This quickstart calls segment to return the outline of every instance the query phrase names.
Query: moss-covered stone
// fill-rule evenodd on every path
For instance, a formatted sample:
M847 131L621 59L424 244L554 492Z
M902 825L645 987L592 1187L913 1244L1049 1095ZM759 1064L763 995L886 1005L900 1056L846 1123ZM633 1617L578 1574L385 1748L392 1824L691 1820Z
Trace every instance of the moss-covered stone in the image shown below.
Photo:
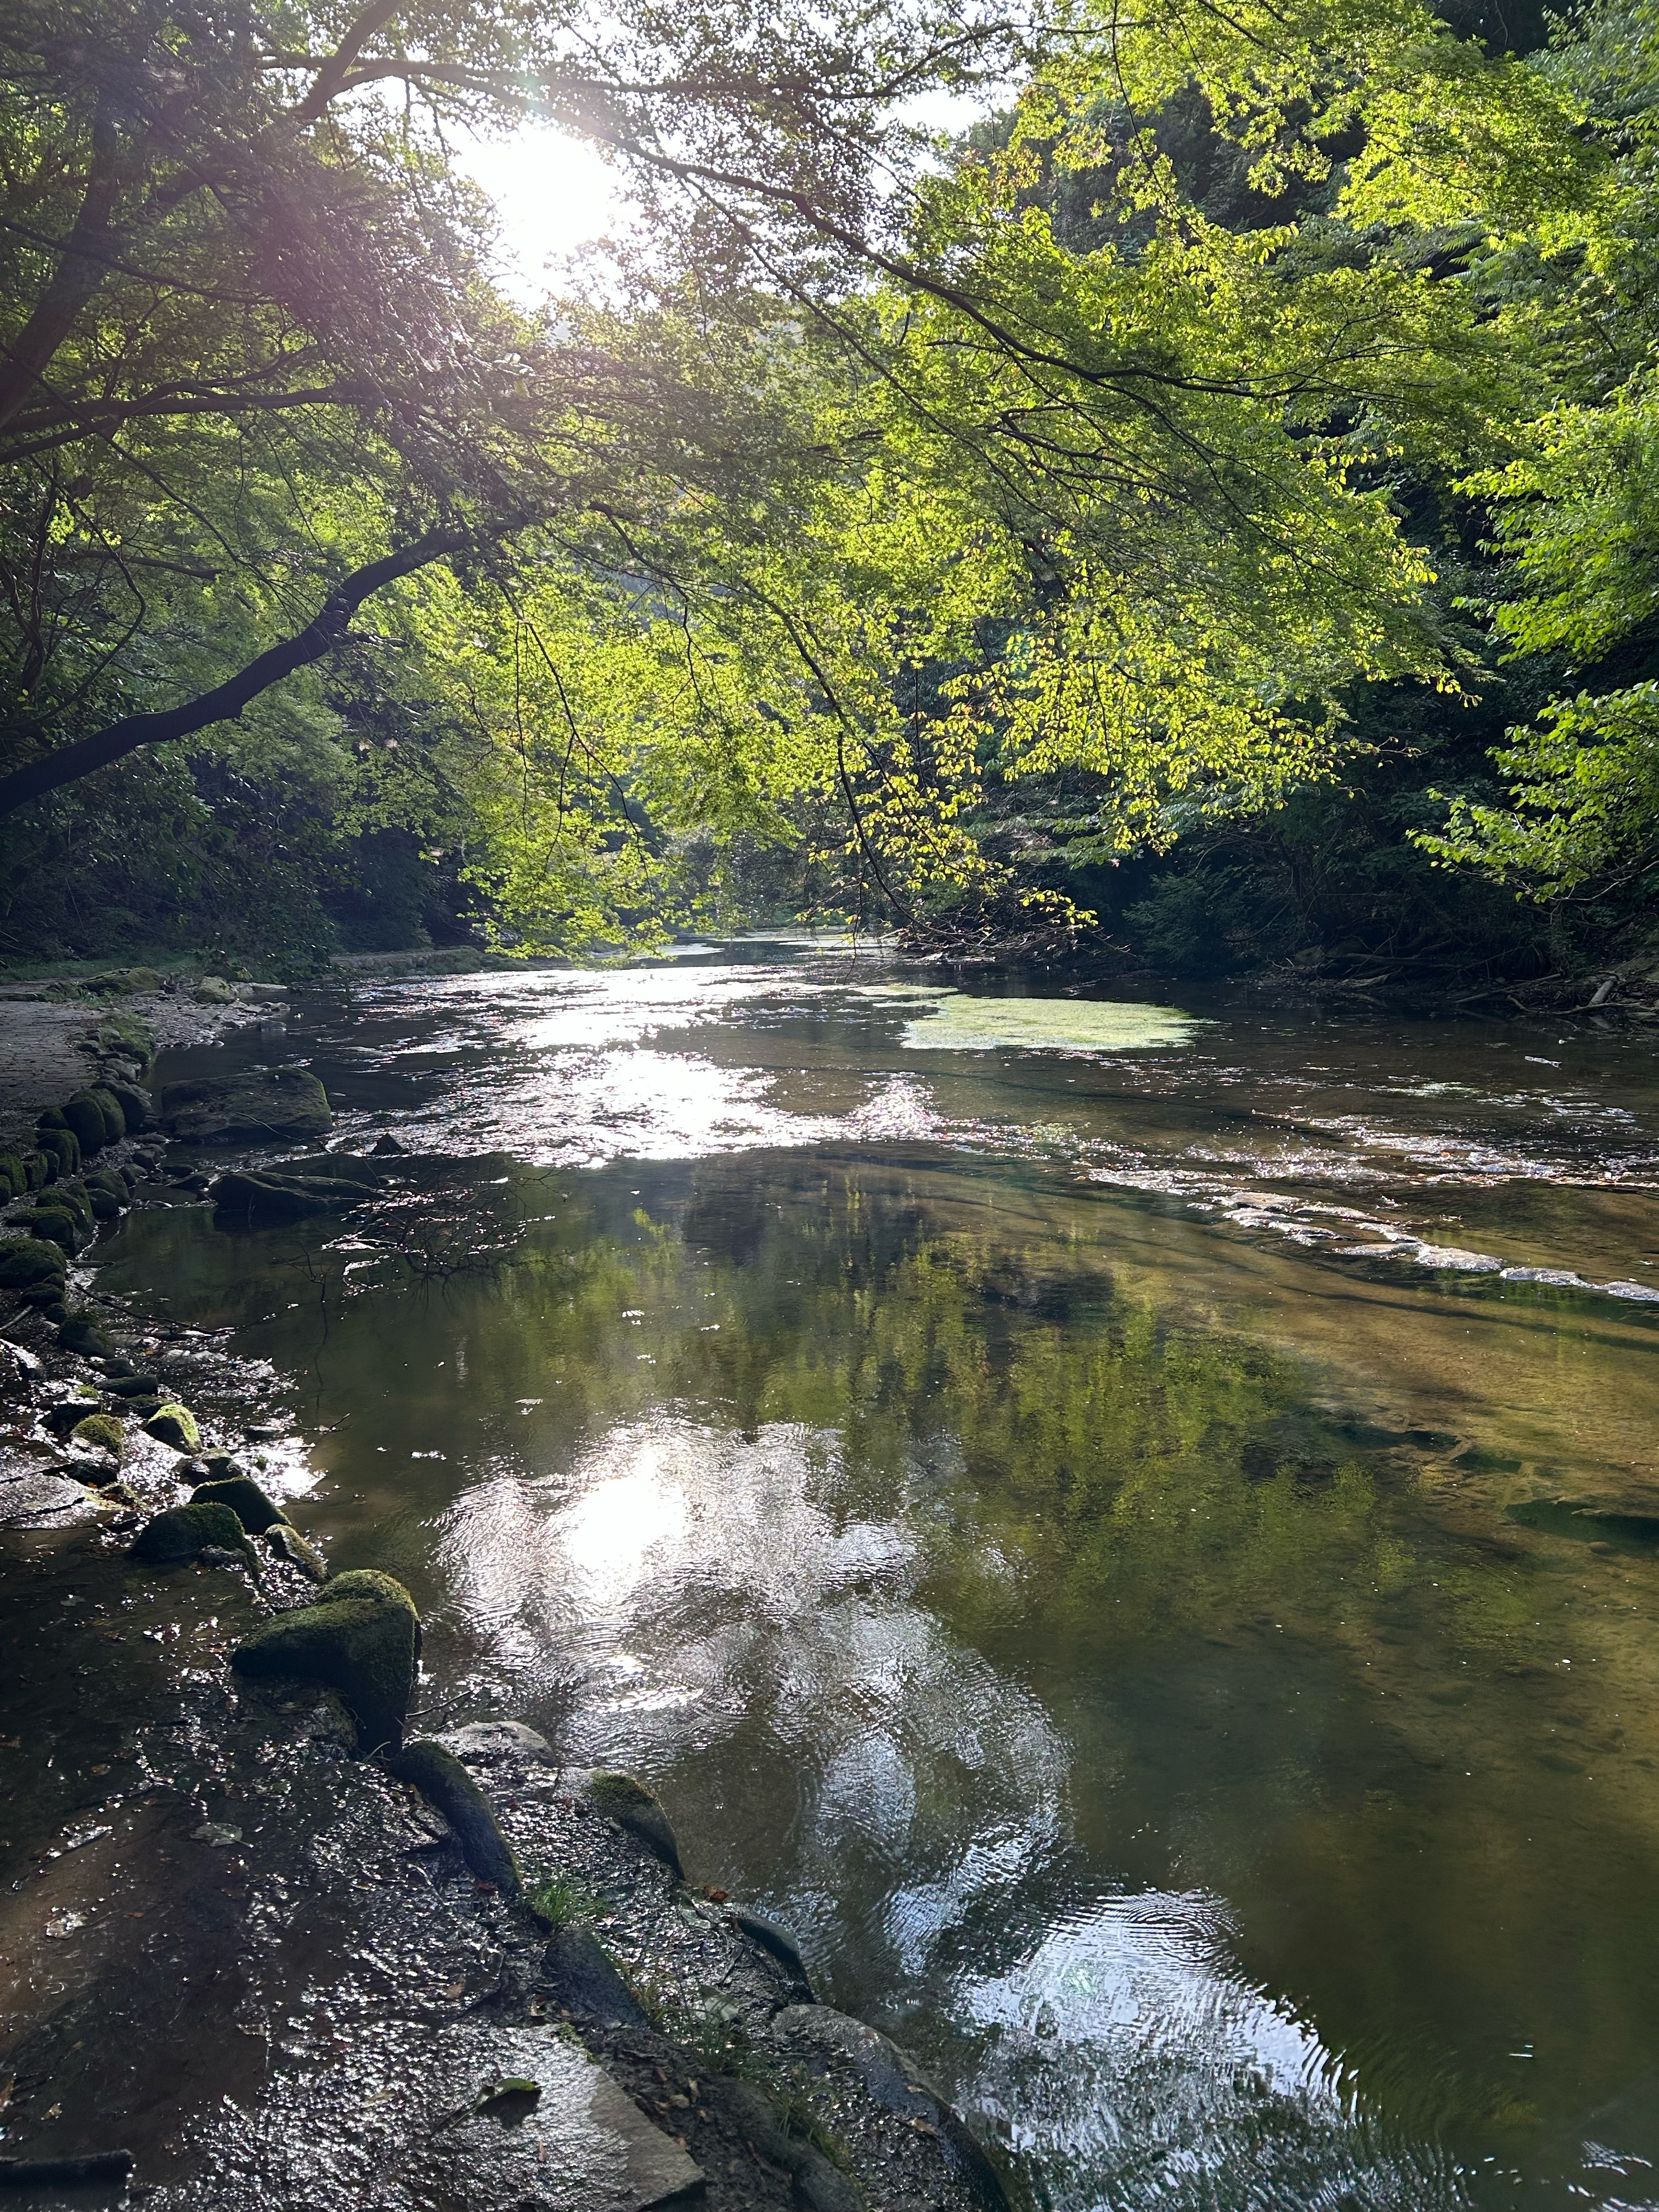
M47 1407L41 1414L42 1424L52 1436L61 1439L67 1437L79 1422L99 1410L96 1402L92 1397L77 1395L57 1402Z
M36 1127L38 1133L53 1129L60 1131L67 1130L70 1125L61 1108L47 1108L43 1109L37 1117Z
M313 1603L267 1622L232 1654L232 1665L255 1680L289 1676L323 1682L340 1692L355 1717L360 1748L368 1751L401 1746L403 1722L415 1686L419 1625L413 1600L399 1583L374 1571L358 1570L337 1577L320 1589ZM230 1514L229 1507L181 1508Z
M583 1793L595 1809L633 1834L678 1877L684 1878L676 1837L659 1800L635 1777L621 1771L598 1770L589 1777Z
M88 1095L98 1102L105 1115L106 1143L118 1143L127 1135L127 1127L124 1109L111 1085L101 1080L89 1088Z
M207 1004L228 1004L234 1002L236 995L234 988L226 979L209 974L202 977L195 988L194 995L198 1001Z
M50 1164L46 1180L49 1183L61 1177L70 1177L78 1173L82 1164L81 1146L73 1132L66 1127L42 1127L37 1132L37 1148Z
M215 1479L197 1486L191 1494L192 1502L214 1502L228 1505L237 1515L244 1528L252 1534L261 1534L288 1519L282 1510L250 1477L240 1476Z
M78 1421L70 1432L71 1441L90 1448L109 1450L118 1460L125 1457L126 1443L125 1429L120 1420L110 1413L94 1413Z
M177 1401L169 1401L158 1408L144 1420L143 1426L147 1433L178 1451L194 1453L200 1446L200 1433L195 1416L188 1407Z
M518 1895L521 1885L519 1870L487 1798L460 1761L437 1742L421 1739L386 1758L386 1767L398 1778L416 1788L441 1810L454 1832L468 1866L479 1880L489 1881L509 1895Z
M83 1316L72 1316L58 1327L58 1343L63 1349L83 1358L108 1357L113 1350L111 1340L97 1325Z
M191 1503L166 1510L152 1518L140 1531L131 1548L132 1556L152 1567L186 1564L210 1549L237 1554L257 1573L258 1559L239 1519L228 1505Z
M36 1146L25 1153L21 1158L28 1191L37 1191L44 1188L55 1170L55 1163Z
M67 1207L39 1203L15 1218L33 1237L55 1243L65 1254L72 1256L88 1237L75 1214Z
M28 1187L27 1173L21 1156L13 1152L0 1152L0 1196L9 1199L22 1195Z
M0 1290L25 1292L48 1284L60 1291L64 1279L65 1266L63 1250L54 1244L8 1238L0 1242Z
M112 1139L109 1133L110 1124L103 1102L90 1089L76 1093L64 1103L62 1111L69 1127L78 1140L83 1157L94 1153Z
M94 1219L106 1220L116 1218L131 1203L131 1194L125 1181L112 1169L94 1169L82 1178Z
M140 1086L118 1079L109 1079L99 1087L108 1091L118 1102L122 1110L128 1134L135 1134L152 1126L153 1107L149 1093Z
M89 1194L83 1180L79 1176L61 1180L40 1203L69 1208L82 1228L90 1232L93 1229L94 1218Z

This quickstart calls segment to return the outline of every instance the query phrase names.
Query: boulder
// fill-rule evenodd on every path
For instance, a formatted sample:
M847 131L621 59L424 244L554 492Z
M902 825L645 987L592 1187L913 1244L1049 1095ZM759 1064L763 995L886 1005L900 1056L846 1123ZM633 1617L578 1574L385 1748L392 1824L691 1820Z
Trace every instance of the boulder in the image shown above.
M787 1930L764 1915L740 1905L732 1904L726 1906L727 1916L738 1929L779 1964L808 2001L812 1997L811 1980L795 1939Z
M235 989L226 979L209 974L202 977L195 987L193 995L198 1001L205 1004L233 1004L236 998Z
M9 1199L22 1195L29 1187L27 1173L21 1156L13 1152L0 1152L0 1198Z
M198 1485L191 1494L191 1502L219 1503L230 1507L246 1532L259 1534L288 1520L286 1516L254 1480L245 1475L213 1479Z
M94 1169L82 1178L94 1218L105 1220L116 1218L131 1202L131 1192L124 1178L112 1169Z
M166 1085L159 1103L160 1119L172 1136L195 1142L246 1140L307 1140L325 1135L332 1121L324 1086L307 1070L285 1067L222 1077L206 1077Z
M806 2212L861 2212L866 2200L850 2180L803 2134L791 2112L751 2081L716 2076L708 2082L708 2100L720 2109L760 2159L790 2173Z
M372 1157L380 1158L406 1156L407 1148L392 1135L388 1133L380 1135L370 1149Z
M94 1219L89 1194L82 1179L78 1176L62 1180L38 1201L40 1205L69 1209L82 1230L91 1232Z
M37 1146L22 1154L27 1190L37 1191L45 1187L55 1171L56 1163Z
M129 1135L142 1131L151 1126L153 1109L149 1093L140 1086L120 1079L108 1079L98 1087L111 1093L120 1106Z
M678 1878L684 1879L677 1840L666 1814L657 1797L632 1775L599 1769L588 1776L582 1791L593 1808L631 1833Z
M191 1503L156 1514L140 1531L131 1548L131 1555L146 1565L161 1567L190 1563L209 1550L239 1556L257 1574L257 1558L238 1518L227 1505Z
M111 1393L125 1400L154 1398L165 1403L165 1393L160 1378L151 1372L137 1371L111 1378L105 1386Z
M436 1741L421 1739L386 1758L386 1771L417 1790L440 1809L453 1830L469 1868L478 1880L488 1881L507 1895L517 1896L520 1887L520 1873L488 1800L461 1762Z
M82 1164L81 1146L74 1133L66 1127L40 1126L37 1131L37 1148L50 1164L45 1179L48 1183L61 1176L71 1176L78 1172Z
M71 1442L83 1446L109 1451L119 1462L125 1452L125 1431L120 1420L113 1415L94 1412L78 1421L70 1431Z
M444 1740L448 1748L468 1765L490 1765L498 1763L557 1765L548 1739L524 1723L501 1718L468 1723L449 1733Z
M162 1405L145 1419L143 1425L147 1433L177 1451L193 1453L200 1447L199 1431L194 1415L188 1407L175 1401Z
M320 1589L313 1603L271 1620L254 1632L231 1656L234 1668L259 1680L287 1676L323 1682L340 1692L356 1722L360 1749L400 1747L404 1718L415 1687L419 1622L410 1593L392 1577L372 1571L356 1570L335 1577ZM229 1507L211 1506L196 1510L230 1515Z

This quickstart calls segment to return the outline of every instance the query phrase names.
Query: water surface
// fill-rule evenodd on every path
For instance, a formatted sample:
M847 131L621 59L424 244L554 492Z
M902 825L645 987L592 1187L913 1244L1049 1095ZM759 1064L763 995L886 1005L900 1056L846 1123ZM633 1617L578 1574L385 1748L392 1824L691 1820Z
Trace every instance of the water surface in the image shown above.
M292 1378L293 1435L259 1447L340 1562L382 1565L408 1580L430 1619L424 1718L501 1711L547 1728L572 1758L632 1765L664 1796L694 1876L756 1901L797 1929L825 1998L891 2028L1016 2152L1056 2210L1659 2205L1659 1117L1644 1041L1569 1024L1371 1026L1295 1016L942 991L854 953L718 951L641 969L386 983L310 1006L241 1051L315 1066L355 1146L389 1127L419 1154L358 1222L247 1232L185 1206L136 1213L109 1248L106 1279L272 1360Z

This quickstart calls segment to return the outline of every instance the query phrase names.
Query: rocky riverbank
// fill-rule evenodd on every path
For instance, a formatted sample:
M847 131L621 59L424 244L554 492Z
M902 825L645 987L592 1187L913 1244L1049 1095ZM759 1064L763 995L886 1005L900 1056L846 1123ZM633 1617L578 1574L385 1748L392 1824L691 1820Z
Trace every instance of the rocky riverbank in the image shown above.
M423 1741L414 1606L389 1577L330 1570L282 1508L285 1419L279 1377L211 1337L153 1321L100 1294L85 1265L96 1224L134 1204L204 1203L203 1175L176 1176L149 1095L118 1077L46 1109L0 1234L0 2183L9 2203L88 2202L85 2187L162 2207L404 2208L623 2212L672 2203L834 2212L1000 2212L1004 2186L978 2142L908 2057L874 2030L817 2003L791 1938L683 1866L667 1809L629 1777L570 1769L543 1738L498 1715ZM216 1182L219 1202L348 1207L370 1164L337 1154ZM204 1109L200 1087L159 1103L167 1121ZM225 1085L216 1134L241 1129Z

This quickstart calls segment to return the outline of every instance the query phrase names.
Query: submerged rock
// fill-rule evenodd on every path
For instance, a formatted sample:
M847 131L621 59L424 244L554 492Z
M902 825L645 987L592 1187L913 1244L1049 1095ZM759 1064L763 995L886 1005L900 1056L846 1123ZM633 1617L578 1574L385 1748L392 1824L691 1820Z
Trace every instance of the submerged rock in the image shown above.
M456 1756L470 1765L487 1765L506 1761L556 1765L556 1759L546 1738L524 1723L509 1720L495 1719L469 1723L450 1733L442 1740Z
M342 1211L362 1202L365 1193L361 1186L337 1177L267 1172L230 1171L212 1182L210 1193L220 1213L244 1216L251 1221L267 1220L282 1221Z
M355 1570L331 1579L311 1604L264 1624L231 1655L233 1668L255 1679L289 1676L320 1681L340 1692L357 1725L359 1748L367 1751L401 1745L403 1723L415 1687L419 1623L412 1598L400 1583L373 1570ZM236 1520L228 1506L196 1509L223 1513Z
M160 1118L172 1136L195 1142L245 1139L304 1140L325 1135L331 1125L331 1114L323 1085L307 1070L284 1068L223 1077L205 1077L166 1085L160 1098Z
M167 1566L189 1563L210 1552L234 1555L257 1573L257 1559L239 1520L227 1505L191 1503L156 1514L139 1532L131 1548L131 1555L148 1565Z
M795 1939L787 1930L764 1915L740 1905L728 1904L726 1910L732 1922L781 1966L798 1985L810 2001L812 1996L810 1978Z
M600 1769L588 1776L582 1792L594 1809L629 1832L680 1879L684 1878L677 1839L665 1812L656 1796L631 1774Z
M479 1880L488 1881L508 1895L517 1895L521 1886L518 1869L488 1800L461 1762L436 1741L422 1739L390 1755L384 1761L389 1773L416 1789L441 1810L454 1832L468 1866Z

